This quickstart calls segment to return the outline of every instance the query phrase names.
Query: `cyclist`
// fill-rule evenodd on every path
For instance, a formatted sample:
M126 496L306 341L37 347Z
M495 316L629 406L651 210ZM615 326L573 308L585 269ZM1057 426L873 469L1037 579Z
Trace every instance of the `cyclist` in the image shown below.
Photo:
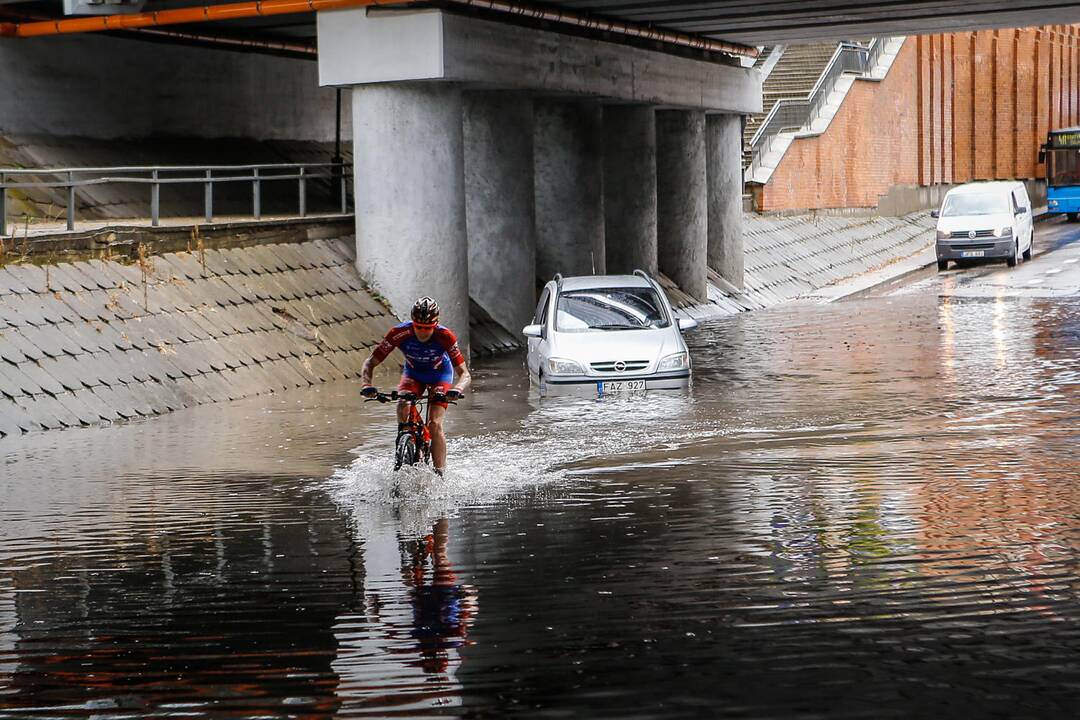
M460 399L472 380L454 333L450 329L438 324L439 306L433 298L425 296L417 300L411 311L411 320L397 325L389 331L362 366L362 395L369 398L377 396L377 390L372 384L373 371L397 347L405 357L405 365L397 391L411 393L420 398L427 388L429 401L428 424L431 435L432 456L435 473L442 475L446 464L446 443L443 427L443 420L448 404L444 401L435 401L437 394L448 400ZM403 400L398 403L399 432L408 420L409 404ZM458 382L454 384L455 368L458 373Z

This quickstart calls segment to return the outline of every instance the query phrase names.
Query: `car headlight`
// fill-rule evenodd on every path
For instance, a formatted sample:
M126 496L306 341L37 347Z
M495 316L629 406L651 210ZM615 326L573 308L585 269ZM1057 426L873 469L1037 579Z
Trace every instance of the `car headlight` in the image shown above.
M1056 207L1059 203L1055 200L1052 199L1048 201L1049 208L1050 207Z
M995 237L1008 237L1012 235L1013 229L1011 226L1004 226L997 229L994 233Z
M581 375L585 373L582 365L572 360L557 358L549 358L547 364L549 374L556 375Z
M945 240L950 239L951 233L948 231L937 230L937 235L936 233L937 240Z
M657 369L658 372L667 371L680 370L689 368L689 359L687 351L665 356L660 362Z

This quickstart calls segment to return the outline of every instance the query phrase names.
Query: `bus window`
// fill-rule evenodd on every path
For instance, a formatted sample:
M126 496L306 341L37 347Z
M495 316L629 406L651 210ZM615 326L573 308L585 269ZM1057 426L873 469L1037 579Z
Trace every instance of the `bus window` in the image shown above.
M1067 148L1069 149L1050 149L1047 153L1047 184L1054 187L1080 185L1080 149Z

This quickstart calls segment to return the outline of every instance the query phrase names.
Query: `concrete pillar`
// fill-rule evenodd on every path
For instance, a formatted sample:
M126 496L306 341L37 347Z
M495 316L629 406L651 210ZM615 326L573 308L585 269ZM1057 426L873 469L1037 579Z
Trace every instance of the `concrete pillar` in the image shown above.
M463 161L462 106L461 91L451 84L387 84L357 85L353 91L354 160L357 268L390 302L397 315L406 316L417 296L433 296L442 307L441 321L457 333L464 351L468 346L468 279Z
M744 280L743 209L742 197L743 187L742 164L742 116L729 114L709 114L706 119L708 206L708 265L734 286L742 289Z
M603 110L604 167L604 197L606 264L608 273L629 273L638 267L654 275L657 270L656 127L655 112L651 106L627 105L608 105Z
M528 95L516 93L466 93L464 104L465 188L469 267L469 293L474 300L508 331L516 333L529 322L535 308L536 246L533 163L533 103Z
M704 111L665 110L656 112L657 140L658 268L669 277L686 293L698 300L705 300L707 291L707 199L705 125Z
M540 279L549 280L557 271L565 276L605 273L605 257L601 123L601 108L598 103L537 101L535 108L535 194L537 241L536 271Z

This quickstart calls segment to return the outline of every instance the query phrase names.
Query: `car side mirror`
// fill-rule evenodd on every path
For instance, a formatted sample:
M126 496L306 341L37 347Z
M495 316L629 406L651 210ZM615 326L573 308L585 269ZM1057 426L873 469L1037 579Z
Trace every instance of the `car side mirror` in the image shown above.
M697 328L699 323L695 320L690 318L678 318L677 324L680 331L689 331Z
M1024 214L1028 211L1028 207L1019 207L1015 212L1016 215L1020 215Z
M522 332L525 337L539 338L542 337L543 331L543 326L538 324L530 324L523 328Z
M940 218L940 211L936 209L935 210L931 210L930 215L931 218Z

